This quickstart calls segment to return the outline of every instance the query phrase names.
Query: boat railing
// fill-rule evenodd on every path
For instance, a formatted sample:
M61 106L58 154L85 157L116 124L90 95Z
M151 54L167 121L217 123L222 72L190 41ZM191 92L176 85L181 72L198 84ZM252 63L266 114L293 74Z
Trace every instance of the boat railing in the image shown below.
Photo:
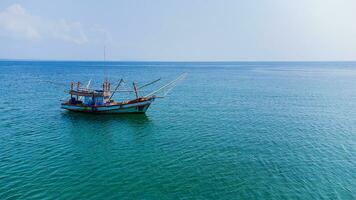
M103 91L102 90L98 90L85 88L79 88L72 91L82 92L93 93L93 92L96 93L102 93Z

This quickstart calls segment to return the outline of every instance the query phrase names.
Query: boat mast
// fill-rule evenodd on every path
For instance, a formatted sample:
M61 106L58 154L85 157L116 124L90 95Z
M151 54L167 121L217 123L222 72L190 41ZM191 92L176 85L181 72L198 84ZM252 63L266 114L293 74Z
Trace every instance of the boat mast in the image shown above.
M71 82L71 86L70 95L72 101L73 97L73 96L71 92L72 92L74 88L74 84L75 83Z
M103 54L103 61L104 63L102 64L105 65L106 59L106 45L104 45ZM108 75L106 67L104 66L104 75L106 78L107 79L108 79Z
M104 63L106 60L106 46L104 44Z
M109 79L106 79L103 84L103 90L104 102L109 102L110 88L110 84L108 80Z
M139 93L137 85L134 81L133 83L133 86L135 94L137 99L139 98Z
M77 91L81 90L80 89L80 84L81 84L78 80L77 85ZM76 100L78 101L79 100L79 96L77 94L76 96Z

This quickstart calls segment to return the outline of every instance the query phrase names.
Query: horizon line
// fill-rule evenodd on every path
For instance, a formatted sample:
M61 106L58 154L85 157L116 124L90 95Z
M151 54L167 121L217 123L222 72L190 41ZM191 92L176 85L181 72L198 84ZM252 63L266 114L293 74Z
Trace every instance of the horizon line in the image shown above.
M14 59L0 58L0 61L28 61L49 62L168 62L191 62L189 63L198 62L248 62L356 62L356 60L138 60L90 60L70 59L18 59Z

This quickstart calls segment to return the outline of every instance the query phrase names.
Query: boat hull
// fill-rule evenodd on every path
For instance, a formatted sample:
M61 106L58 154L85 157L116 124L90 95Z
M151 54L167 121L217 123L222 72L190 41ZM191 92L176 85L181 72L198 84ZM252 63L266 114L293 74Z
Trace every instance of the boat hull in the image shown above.
M62 104L60 108L76 112L92 113L105 114L118 114L139 113L145 113L153 101L153 99L147 101L134 103L130 104L117 105L99 106L84 106L78 105Z

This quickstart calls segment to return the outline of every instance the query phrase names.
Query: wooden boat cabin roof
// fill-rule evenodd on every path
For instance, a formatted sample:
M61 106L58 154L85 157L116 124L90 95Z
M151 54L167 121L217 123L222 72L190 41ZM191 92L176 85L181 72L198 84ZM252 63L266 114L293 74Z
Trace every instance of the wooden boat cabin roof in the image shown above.
M71 90L69 93L69 94L74 95L80 96L95 97L103 97L104 95L103 90Z

